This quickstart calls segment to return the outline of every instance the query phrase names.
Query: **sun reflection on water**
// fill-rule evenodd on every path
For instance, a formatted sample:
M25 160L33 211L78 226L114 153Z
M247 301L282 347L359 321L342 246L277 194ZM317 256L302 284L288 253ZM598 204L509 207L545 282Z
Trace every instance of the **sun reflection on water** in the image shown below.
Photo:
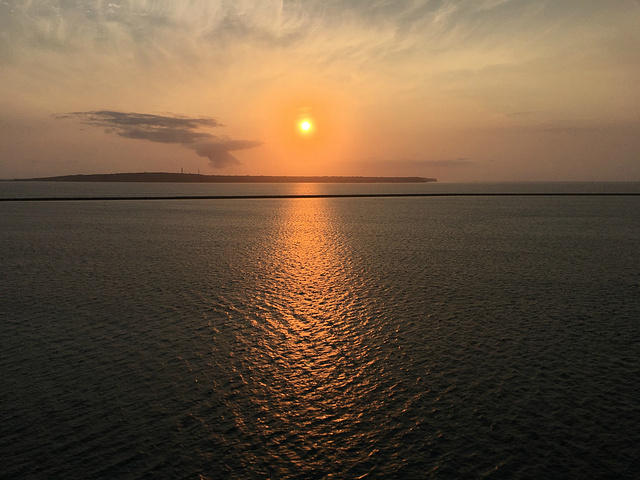
M235 467L238 471L249 470L276 478L318 478L340 472L355 478L379 468L396 471L401 465L392 460L405 436L415 434L416 424L410 418L410 404L420 399L419 384L409 394L394 365L405 360L396 337L396 329L380 295L387 291L369 272L355 240L345 226L346 205L351 199L319 198L273 199L260 223L268 227L259 230L233 266L235 283L214 308L228 317L219 326L211 343L210 381L213 386L212 397L221 399L214 422L208 425L212 445L231 445L242 450L242 465ZM317 193L322 186L301 183L297 188L307 194Z
M346 245L337 227L329 199L296 199L283 202L279 222L274 227L273 242L264 261L269 273L256 281L253 302L256 307L255 326L263 330L250 356L260 362L255 366L253 401L257 404L258 417L249 420L263 442L272 443L280 458L300 467L315 458L337 458L350 444L340 442L353 434L348 432L358 423L363 407L355 407L375 385L361 378L363 368L367 366L367 350L360 333L361 321L357 303L358 277L352 270ZM244 417L247 412L238 412Z

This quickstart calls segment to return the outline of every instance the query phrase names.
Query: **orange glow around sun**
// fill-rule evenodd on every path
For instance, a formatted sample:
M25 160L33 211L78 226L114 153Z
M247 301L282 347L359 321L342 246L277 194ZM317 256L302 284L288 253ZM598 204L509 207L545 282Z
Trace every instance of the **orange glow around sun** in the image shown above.
M263 151L277 169L277 174L296 175L305 175L326 174L335 170L331 165L345 157L349 142L348 101L334 91L293 88L270 92L258 109L270 117L271 121L263 123L265 128L261 136L264 142Z

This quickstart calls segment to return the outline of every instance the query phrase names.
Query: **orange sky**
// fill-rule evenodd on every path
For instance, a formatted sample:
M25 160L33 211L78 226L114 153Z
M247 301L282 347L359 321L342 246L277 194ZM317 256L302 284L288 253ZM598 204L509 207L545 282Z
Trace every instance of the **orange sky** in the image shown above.
M419 1L415 0L275 1L87 1L74 6L62 1L4 0L0 10L0 178L135 171L177 171L232 174L419 175L436 177L442 181L576 180L640 180L640 2L634 0L530 1L514 0ZM300 135L299 124L302 117L313 119L313 134Z

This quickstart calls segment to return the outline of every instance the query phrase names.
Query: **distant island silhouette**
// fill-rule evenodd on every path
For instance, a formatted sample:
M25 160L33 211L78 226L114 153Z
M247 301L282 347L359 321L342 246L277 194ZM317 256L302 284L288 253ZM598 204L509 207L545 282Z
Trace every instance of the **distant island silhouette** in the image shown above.
M24 181L86 182L131 182L162 183L418 183L437 182L436 178L420 177L384 177L362 176L266 176L244 175L210 175L183 173L153 172L140 172L138 173L82 174L24 179L19 180Z

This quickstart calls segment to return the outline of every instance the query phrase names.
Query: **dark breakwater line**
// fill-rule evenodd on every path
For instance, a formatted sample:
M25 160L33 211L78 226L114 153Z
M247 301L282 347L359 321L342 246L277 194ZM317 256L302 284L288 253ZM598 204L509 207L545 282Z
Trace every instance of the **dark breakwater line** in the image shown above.
M0 198L0 202L42 202L65 201L121 201L144 200L219 200L242 199L293 199L316 198L379 198L420 197L532 197L536 196L540 197L595 196L640 196L640 193L624 192L607 193L603 192L590 193L568 192L558 192L556 193L383 193L361 194L290 194L268 195L217 195L195 196L184 195L178 196L116 196L94 197L44 197Z

